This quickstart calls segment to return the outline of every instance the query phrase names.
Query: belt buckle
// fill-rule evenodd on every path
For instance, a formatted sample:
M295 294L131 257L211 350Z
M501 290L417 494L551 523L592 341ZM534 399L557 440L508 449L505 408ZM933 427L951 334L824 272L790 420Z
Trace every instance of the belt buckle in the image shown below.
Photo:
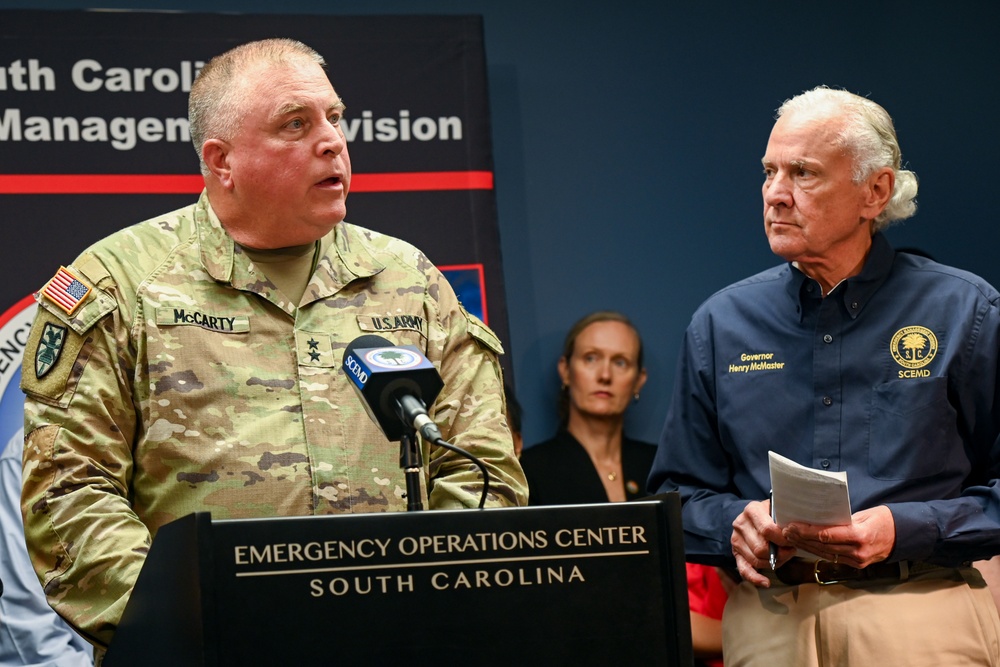
M814 571L813 573L816 583L822 586L838 584L848 580L846 579L828 579L823 576L821 572L821 564L823 563L836 564L832 562L820 559L814 562Z

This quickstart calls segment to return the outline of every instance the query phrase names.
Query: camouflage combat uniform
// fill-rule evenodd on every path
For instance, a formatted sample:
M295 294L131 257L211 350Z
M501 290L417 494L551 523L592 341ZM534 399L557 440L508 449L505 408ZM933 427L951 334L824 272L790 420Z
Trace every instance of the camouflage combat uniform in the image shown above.
M420 252L407 243L345 223L338 224L297 309L283 297L224 231L203 194L198 203L113 234L84 252L67 270L89 291L75 307L62 308L44 292L25 355L22 384L27 396L23 508L30 551L52 605L96 642L109 642L156 529L193 511L209 510L216 519L406 510L405 479L399 467L399 451L370 420L341 368L344 348L359 335L373 332L401 345L417 345L440 370L445 387L430 411L447 441L477 455L491 470L489 506L525 505L526 483L512 450L497 359L502 350L494 334L461 307L445 278ZM421 483L426 508L457 508L478 506L481 483L478 468L449 450L423 445L425 475Z

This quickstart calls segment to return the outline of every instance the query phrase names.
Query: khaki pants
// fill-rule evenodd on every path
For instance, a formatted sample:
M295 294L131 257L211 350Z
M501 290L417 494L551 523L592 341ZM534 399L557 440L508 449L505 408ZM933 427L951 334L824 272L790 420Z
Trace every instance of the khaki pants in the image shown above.
M732 591L723 616L723 644L725 667L958 667L967 666L1000 667L1000 621L995 604L980 574L973 568L950 569L940 568L900 583L857 586L805 584L789 587L774 581L770 589L758 589L745 581Z

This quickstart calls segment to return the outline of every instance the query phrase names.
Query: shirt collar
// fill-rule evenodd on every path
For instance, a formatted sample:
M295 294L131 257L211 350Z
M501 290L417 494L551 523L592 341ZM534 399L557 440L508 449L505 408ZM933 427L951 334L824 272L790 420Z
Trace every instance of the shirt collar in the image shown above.
M861 273L850 278L835 289L830 296L836 296L842 299L846 309L852 318L856 318L889 276L894 262L895 252L891 245L882 233L876 233L873 237L873 243L867 259Z
M890 243L880 231L873 235L871 250L860 273L840 282L826 298L842 300L846 312L852 319L857 317L890 274L894 259L895 252ZM797 306L800 320L805 313L804 304L807 299L821 298L821 291L819 285L799 270L793 263L789 263L787 269L790 273L786 286L789 295Z

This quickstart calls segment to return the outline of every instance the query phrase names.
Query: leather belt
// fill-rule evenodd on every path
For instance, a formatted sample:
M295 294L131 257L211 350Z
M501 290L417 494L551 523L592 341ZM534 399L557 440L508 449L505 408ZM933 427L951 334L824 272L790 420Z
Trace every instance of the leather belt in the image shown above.
M917 565L919 570L927 570L927 564L905 561L876 563L861 569L824 560L810 561L799 558L793 558L774 572L775 577L784 584L790 585L813 584L827 585L852 582L901 582L907 580L912 572L913 566Z

